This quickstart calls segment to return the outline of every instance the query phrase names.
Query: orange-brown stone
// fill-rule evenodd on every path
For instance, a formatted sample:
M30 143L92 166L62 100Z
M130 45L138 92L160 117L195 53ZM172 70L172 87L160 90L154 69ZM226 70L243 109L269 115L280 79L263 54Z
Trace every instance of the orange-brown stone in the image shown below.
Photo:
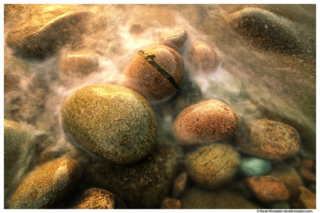
M160 208L163 209L179 209L181 208L181 204L180 200L174 198L166 197L162 202Z
M301 192L300 197L299 195L299 199L302 203L303 205L306 209L316 209L316 195L314 194L309 190L303 186L300 186L299 188Z

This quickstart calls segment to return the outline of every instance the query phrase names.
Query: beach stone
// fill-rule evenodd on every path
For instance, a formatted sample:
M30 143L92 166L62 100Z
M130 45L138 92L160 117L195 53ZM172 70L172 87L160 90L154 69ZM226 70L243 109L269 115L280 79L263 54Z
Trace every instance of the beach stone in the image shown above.
M183 192L186 188L187 182L187 173L185 172L183 172L179 174L174 181L173 185L173 189L172 196L174 198L179 198Z
M96 57L92 55L80 53L73 53L69 54L61 60L60 66L62 67L61 71L64 76L71 77L81 77L86 76L91 73L98 70L98 67L99 63L97 57Z
M166 197L162 202L160 208L161 209L181 209L181 201L177 199L168 197Z
M247 122L237 136L238 145L242 152L252 156L271 160L275 160L280 161L285 159L296 154L299 150L300 146L300 138L298 132L294 128L290 126L277 121L267 120L263 119Z
M156 143L156 145L148 155L138 162L131 164L114 164L94 159L88 163L84 170L85 174L84 175L86 185L102 188L114 193L122 199L128 208L158 208L165 197L168 196L172 188L172 184L176 175L179 163L182 159L183 155L181 150L177 147L172 145L172 141L167 144L162 144Z
M219 63L218 57L216 51L211 47L207 44L202 42L195 42L190 49L188 54L188 58L190 62L190 66L194 72L199 73L210 73L214 71L217 67Z
M141 94L149 100L160 100L168 97L174 94L177 90L173 84L141 55L137 54L133 60L130 63L126 69L121 84L135 90ZM178 52L172 48L164 45L154 45L144 50L144 52L151 52L155 56L154 61L169 73L173 78L180 88L184 77L184 64L182 58Z
M66 134L70 140L75 141L88 151L98 157L112 162L125 164L137 162L146 156L150 151L154 145L157 134L157 123L155 115L149 103L143 97L133 90L121 86L113 85L104 85L91 85L80 88L70 95L64 102L61 109L62 126Z
M188 36L188 35L187 31L180 29L176 29L178 30L174 30L168 31L162 34L161 35L157 43L161 45L165 45L173 48L177 51L180 52Z
M289 199L289 192L286 187L284 183L282 182L277 178L270 176L259 176L255 177L252 177L247 179L247 183L249 187L258 199L262 202L270 203L271 202L281 201L285 201Z
M270 162L266 160L258 158L252 157L246 157L241 159L240 170L247 176L258 176L268 174L271 170L272 167Z
M51 208L55 207L61 203L70 193L75 187L80 177L80 170L76 161L72 159L62 158L47 163L32 172L26 177L15 191L10 200L9 208L20 209L36 209Z
M181 201L182 209L260 209L261 207L253 203L242 196L240 192L236 191L228 190L208 191L203 189L197 188L192 188L185 191L181 197Z
M316 181L316 175L306 168L304 167L302 167L298 169L298 171L302 179L307 182L311 182L315 183Z
M11 29L6 36L5 40L8 46L16 50L30 55L43 56L53 52L58 48L69 42L74 41L80 38L85 31L86 22L89 18L91 12L85 11L79 11L73 12L66 13L55 18L48 22L44 17L45 22L41 20L34 20L22 25L19 25Z
M222 102L215 100L209 100L190 106L186 108L176 117L174 121L173 128L174 135L176 139L180 144L185 145L206 144L218 141L233 136L237 130L239 126L239 121L237 116L233 109L226 104Z
M245 8L241 10L231 14L229 18L228 17L229 24L234 31L240 34L245 38L251 43L257 46L265 49L274 51L282 53L289 53L293 54L297 53L301 51L301 49L296 31L295 30L296 28L295 23L284 17L275 14L269 11L257 8Z
M193 151L187 154L186 159L186 169L189 177L199 186L206 189L210 189L217 188L229 181L233 178L237 171L240 165L240 157L238 153L230 144L224 143L212 143L214 144L207 145L200 147Z
M126 207L122 200L114 194L106 190L102 189L94 188L90 188L84 192L76 202L71 208L74 209L122 209L126 208Z
M309 190L303 186L300 186L299 188L301 192L300 197L299 195L299 200L302 202L303 206L307 209L316 209L316 195Z

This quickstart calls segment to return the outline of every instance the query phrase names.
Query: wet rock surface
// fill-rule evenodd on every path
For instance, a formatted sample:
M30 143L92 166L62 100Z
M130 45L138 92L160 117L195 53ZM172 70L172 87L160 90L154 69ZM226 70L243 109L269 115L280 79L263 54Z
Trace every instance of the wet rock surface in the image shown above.
M186 157L187 172L191 179L199 186L205 189L211 189L221 187L225 183L232 179L239 168L240 164L239 154L237 152L231 145L225 142L226 143L215 143L201 147L188 154Z
M180 196L186 188L187 186L187 173L185 172L183 172L179 174L174 181L173 185L173 189L172 196L174 198L179 198Z
M295 154L299 151L300 145L300 138L298 132L292 127L283 123L279 122L261 119L246 123L247 124L237 137L238 143L241 151L249 155L272 160L282 160L287 158Z
M271 163L268 161L263 159L251 157L241 158L240 170L247 176L256 176L268 174L271 170Z
M162 201L160 208L163 209L180 209L181 207L181 202L178 200L173 198L167 197Z
M68 135L75 140L90 152L99 157L117 163L133 163L145 157L150 151L154 144L157 133L157 125L154 113L148 102L142 96L130 89L121 86L109 85L90 85L82 88L76 91L67 98L64 103L61 110L62 124L65 131Z
M12 208L19 209L50 208L55 207L61 203L72 191L75 187L79 180L80 176L80 171L78 165L76 161L72 159L57 159L46 164L30 173L23 181L13 194L11 198L9 207Z
M252 177L247 179L247 183L249 187L260 201L268 203L268 202L285 201L289 199L289 192L286 187L285 184L278 179L274 177L270 176L261 176L257 177Z
M226 104L222 102L214 100L209 100L201 103L190 106L183 110L176 118L174 122L174 134L177 141L183 145L187 145L204 144L215 142L230 137L234 135L238 128L239 122L238 118L235 112Z
M299 188L301 192L300 197L299 195L299 200L302 202L303 206L307 209L316 209L316 195L314 194L306 188L302 186L299 187Z
M180 52L188 36L187 31L180 29L176 30L174 30L166 32L162 34L161 35L157 44L164 45L174 48L176 51Z

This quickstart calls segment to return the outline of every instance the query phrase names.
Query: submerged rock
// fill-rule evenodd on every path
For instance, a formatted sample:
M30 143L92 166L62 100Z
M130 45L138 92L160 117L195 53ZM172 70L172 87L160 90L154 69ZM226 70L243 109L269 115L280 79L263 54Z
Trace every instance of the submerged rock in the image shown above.
M173 198L167 197L162 201L160 208L163 209L180 209L181 207L181 201Z
M172 197L175 198L179 198L180 196L186 188L187 182L187 173L185 172L183 172L179 174L176 178L173 184L173 188Z
M50 21L45 23L41 23L41 20L37 20L36 25L32 22L22 25L15 27L9 31L5 39L8 46L18 51L32 55L43 56L49 53L54 52L57 48L62 46L68 42L80 38L85 31L86 22L90 16L90 12L86 11L78 11L64 14Z
M90 85L79 89L70 95L64 102L61 109L62 126L69 139L74 140L91 153L102 159L108 160L112 162L125 164L137 162L146 156L150 151L154 145L157 134L157 121L153 110L148 102L143 97L133 90L121 86L113 85L99 85Z
M240 165L240 157L236 150L229 144L223 143L215 143L203 146L197 149L190 153L186 157L186 166L187 172L190 177L197 185L206 189L211 189L220 187L223 184L231 180L236 173Z
M238 145L241 151L249 155L261 158L272 160L276 160L280 161L285 159L296 154L299 150L300 146L300 138L298 132L292 127L288 125L284 124L280 122L261 119L248 122L244 128L240 132L237 136Z
M210 191L205 190L197 188L188 189L182 196L181 201L182 209L260 209L261 207L251 202L244 197L237 191L226 190Z
M20 209L36 209L51 208L55 207L61 203L72 191L75 187L79 180L80 176L80 170L76 161L72 159L66 159L62 158L47 163L30 173L23 181L16 190L12 196L10 201L9 208Z
M303 186L300 186L299 188L301 192L300 197L299 195L299 199L302 203L303 205L306 209L316 209L316 195Z
M126 207L122 200L118 197L112 193L106 190L102 189L94 188L90 188L84 192L76 202L71 208L74 209L122 209L126 208Z
M271 170L271 163L268 161L263 159L251 157L244 157L246 158L242 158L241 161L240 170L247 176L256 176L268 174Z
M216 100L210 100L208 101L202 102L188 107L181 112L176 118L173 125L173 129L174 135L176 139L180 144L185 145L205 144L215 142L233 136L237 130L239 125L239 121L237 116L233 109L226 104Z
M123 79L122 80L122 85L126 86L135 90L141 94L149 100L158 100L166 98L174 94L181 86L184 76L184 64L182 58L179 53L172 48L167 46L161 45L156 45L148 48L143 51L138 53L125 70ZM151 61L152 64L148 63Z
M166 32L162 34L161 35L158 41L158 44L163 45L165 45L173 48L177 51L180 52L188 36L188 35L187 31L180 29L176 30L173 30Z

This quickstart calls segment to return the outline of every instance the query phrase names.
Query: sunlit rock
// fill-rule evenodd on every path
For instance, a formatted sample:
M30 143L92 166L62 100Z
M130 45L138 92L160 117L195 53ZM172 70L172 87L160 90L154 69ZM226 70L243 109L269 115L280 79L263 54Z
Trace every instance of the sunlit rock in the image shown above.
M165 45L173 48L177 51L180 52L188 36L187 31L183 30L179 29L181 30L174 30L166 32L162 34L161 35L158 41L158 44L163 45Z

